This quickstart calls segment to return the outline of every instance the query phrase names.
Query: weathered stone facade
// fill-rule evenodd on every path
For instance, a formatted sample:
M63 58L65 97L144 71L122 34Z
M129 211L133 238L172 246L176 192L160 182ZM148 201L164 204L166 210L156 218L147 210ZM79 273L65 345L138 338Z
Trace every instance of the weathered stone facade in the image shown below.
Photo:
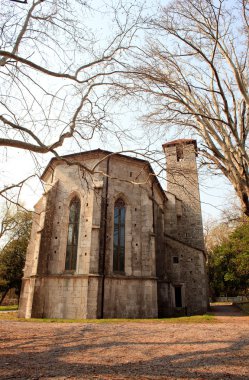
M63 160L53 159L42 177L46 185L46 192L35 208L31 239L28 249L20 302L19 316L24 317L77 318L153 318L188 314L205 313L207 305L207 284L201 214L196 163L196 142L192 140L179 140L163 145L167 159L168 193L163 191L148 162L119 154L98 150L65 156ZM79 223L77 230L77 255L76 266L71 270L65 270L65 263L68 250L70 207L72 201L76 196L80 204ZM117 228L114 212L116 202L121 199L124 205L125 215L124 227L119 223ZM124 248L123 271L114 270L114 247L115 243L121 253L122 243ZM120 229L117 244L114 236L114 228ZM91 170L92 174L86 171L86 166ZM122 260L120 252L118 260Z

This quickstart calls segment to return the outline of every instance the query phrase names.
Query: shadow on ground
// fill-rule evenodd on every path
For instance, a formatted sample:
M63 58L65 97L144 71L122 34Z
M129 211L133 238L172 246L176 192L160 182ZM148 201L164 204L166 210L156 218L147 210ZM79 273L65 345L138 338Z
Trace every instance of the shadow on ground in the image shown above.
M235 305L231 303L232 304L222 304L224 305L219 304L211 303L210 308L210 312L215 316L219 316L226 317L224 316L231 317L244 317L248 315L240 309Z
M219 380L223 379L244 380L249 378L248 366L249 362L249 334L242 335L235 339L227 338L227 333L224 337L216 335L212 336L212 328L209 324L205 341L192 336L193 340L181 338L180 333L177 341L169 341L170 337L177 333L177 327L165 329L159 335L160 325L154 327L158 337L153 341L151 333L146 336L146 323L144 323L144 338L141 342L141 330L134 330L135 336L125 326L125 330L115 328L112 332L108 332L109 326L79 325L70 327L63 331L57 326L53 336L48 341L48 335L32 333L29 339L16 341L12 338L4 340L9 353L1 352L0 371L1 380L16 379L81 379L175 379L200 379ZM215 331L222 334L222 327ZM136 333L140 340L136 340Z

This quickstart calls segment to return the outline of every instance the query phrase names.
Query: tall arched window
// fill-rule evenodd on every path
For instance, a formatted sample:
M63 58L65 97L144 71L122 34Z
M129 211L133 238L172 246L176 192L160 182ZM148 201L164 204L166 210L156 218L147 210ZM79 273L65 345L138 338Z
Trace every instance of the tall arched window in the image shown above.
M76 270L77 254L78 238L79 228L80 206L80 201L78 197L74 197L70 203L69 210L69 216L68 233L67 244L66 255L65 270Z
M113 249L113 271L120 272L124 272L125 256L125 205L124 201L120 198L116 200L114 207L114 226Z

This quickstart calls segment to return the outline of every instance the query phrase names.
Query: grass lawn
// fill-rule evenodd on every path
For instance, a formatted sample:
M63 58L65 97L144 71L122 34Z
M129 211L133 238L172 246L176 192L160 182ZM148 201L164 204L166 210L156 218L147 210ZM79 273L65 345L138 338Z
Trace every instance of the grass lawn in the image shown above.
M31 322L54 323L95 323L99 324L104 323L116 323L116 324L132 322L135 323L139 323L143 322L148 323L207 323L211 323L216 322L214 316L209 314L192 316L186 317L170 318L154 319L76 319L78 320L70 319L59 319L43 318L45 319L37 318L29 318L31 319L19 318L17 316L17 312L1 313L0 309L0 320L7 320L25 322Z
M0 306L0 312L3 311L16 310L18 309L18 305L10 305L8 306Z

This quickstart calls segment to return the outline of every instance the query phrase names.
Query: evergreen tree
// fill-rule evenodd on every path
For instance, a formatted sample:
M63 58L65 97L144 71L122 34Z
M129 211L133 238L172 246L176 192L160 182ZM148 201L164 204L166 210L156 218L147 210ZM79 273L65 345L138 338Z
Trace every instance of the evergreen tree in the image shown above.
M209 258L208 262L210 286L212 293L216 296L224 295L233 296L241 295L242 294L247 295L249 288L249 220L247 220L234 230L225 242L214 248L209 254Z
M14 288L17 295L19 296L21 288L21 281L23 274L23 270L24 266L27 247L29 241L32 219L32 213L25 211L18 211L14 217L17 223L16 224L15 229L11 231L10 238L8 242L0 252L0 304L2 303L6 295L10 289Z

